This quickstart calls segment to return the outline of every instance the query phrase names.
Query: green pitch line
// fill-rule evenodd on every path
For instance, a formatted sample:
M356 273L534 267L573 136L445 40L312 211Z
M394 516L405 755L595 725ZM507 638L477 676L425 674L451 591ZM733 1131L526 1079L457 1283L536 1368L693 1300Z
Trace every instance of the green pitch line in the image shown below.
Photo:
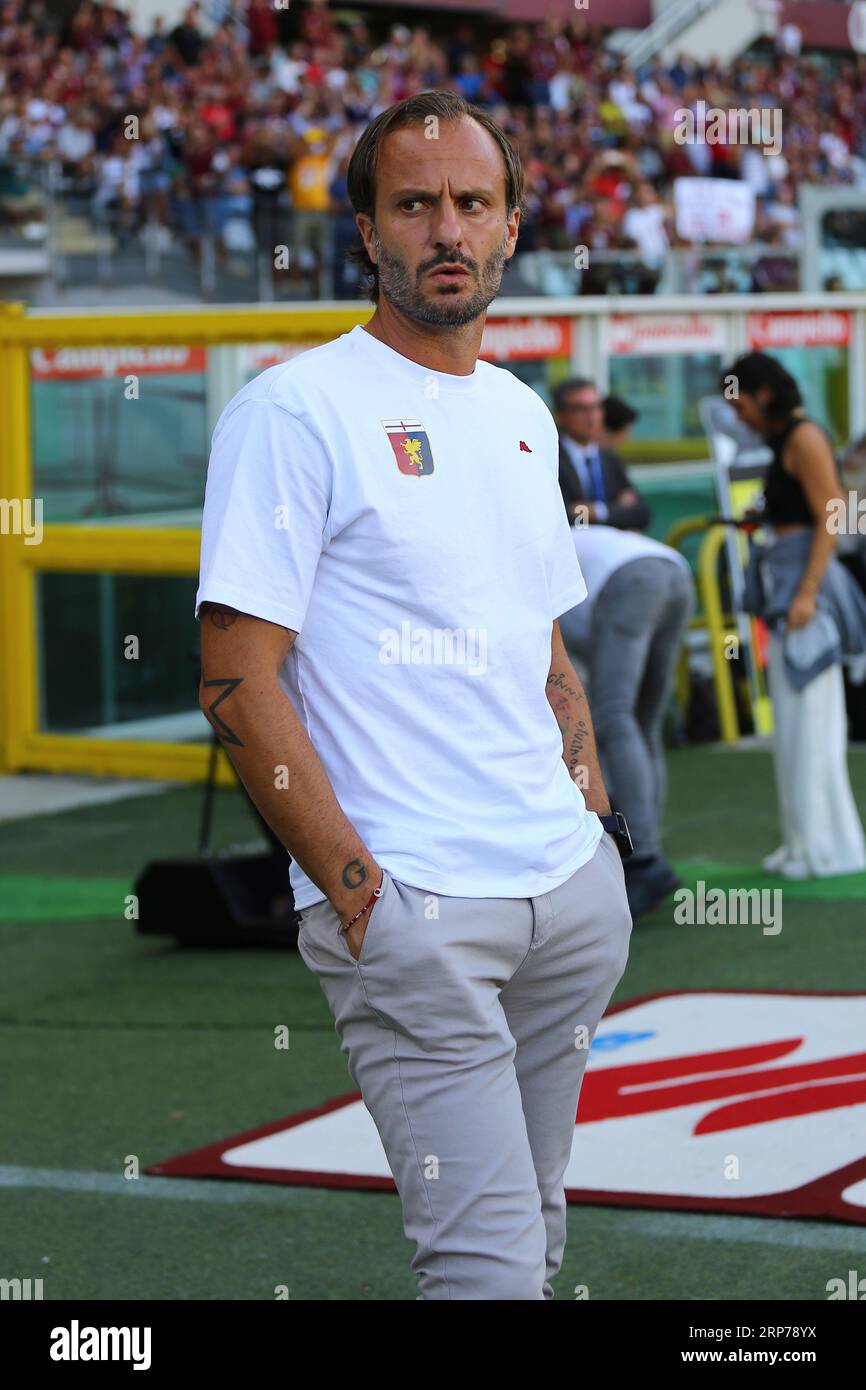
M125 896L132 891L129 880L121 878L79 878L63 875L58 876L15 874L0 874L0 921L30 921L114 918L123 917Z
M161 1178L145 1175L131 1180L113 1172L31 1168L0 1164L0 1195L6 1190L84 1193L128 1201L187 1202L235 1206L249 1203L274 1207L285 1211L290 1204L290 1193L296 1194L304 1189L238 1180ZM721 1239L740 1244L859 1253L866 1256L866 1228L819 1222L766 1219L758 1221L749 1216L626 1208L616 1209L621 1226L635 1233L714 1243ZM603 1222L607 1208L587 1206L583 1209Z
M117 1173L33 1168L0 1164L0 1189L45 1190L59 1192L91 1193L128 1200L186 1201L224 1205L236 1205L249 1202L285 1208L286 1200L283 1189L278 1185L239 1181L163 1178L144 1175L136 1179L129 1179ZM861 1243L866 1254L866 1230Z
M91 920L121 916L132 886L128 880L120 878L0 874L0 922ZM799 900L866 901L866 873L797 881L757 872L754 864L727 864L719 861L691 862L679 861L676 866L685 886L692 887L701 879L708 889L783 890L786 898Z
M790 880L777 875L764 873L752 863L734 864L711 861L701 862L679 860L676 867L686 887L694 888L698 881L704 881L707 893L711 888L753 890L782 890L786 899L836 901L866 901L866 872L803 880Z

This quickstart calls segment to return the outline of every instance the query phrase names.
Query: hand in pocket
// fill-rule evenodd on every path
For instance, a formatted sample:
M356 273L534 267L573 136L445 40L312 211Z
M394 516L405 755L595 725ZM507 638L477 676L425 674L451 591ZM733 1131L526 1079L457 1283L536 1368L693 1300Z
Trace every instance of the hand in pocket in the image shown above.
M365 917L348 929L343 929L342 933L350 953L356 961L359 959L369 920L376 909L375 903Z
M381 896L375 899L371 907L360 920L348 928L340 928L350 954L356 962L360 959L364 941L373 916L380 907L381 900ZM381 885L383 894L385 889L386 878L383 870Z

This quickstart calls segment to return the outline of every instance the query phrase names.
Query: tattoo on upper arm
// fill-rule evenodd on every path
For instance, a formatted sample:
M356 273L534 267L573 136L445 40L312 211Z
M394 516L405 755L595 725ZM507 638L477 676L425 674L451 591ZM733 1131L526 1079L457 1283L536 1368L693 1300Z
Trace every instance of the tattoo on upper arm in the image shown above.
M240 612L234 608L206 601L201 604L201 610L209 614L211 625L220 630L226 630L236 621Z
M244 677L216 679L206 679L202 671L202 685L206 688L218 688L222 691L208 706L206 714L221 741L239 747L244 747L243 742L227 723L224 718L216 713L217 707L232 694L243 681Z
M220 739L223 743L239 747L244 747L242 740L226 721L223 715L216 713L217 709L238 687L243 682L244 677L207 679L202 664L201 683L204 688L215 688L220 692L208 705L205 711L206 716ZM200 607L200 613L208 615L211 626L219 630L226 630L234 624L239 616L239 611L230 606L210 601L203 601Z

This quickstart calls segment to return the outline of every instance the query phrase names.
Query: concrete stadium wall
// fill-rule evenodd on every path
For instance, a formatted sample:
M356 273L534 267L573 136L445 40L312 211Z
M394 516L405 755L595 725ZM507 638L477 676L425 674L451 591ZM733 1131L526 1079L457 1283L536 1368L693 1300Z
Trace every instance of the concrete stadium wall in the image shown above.
M190 0L130 0L126 7L131 16L134 33L145 35L151 32L154 17L159 16L163 18L165 31L168 32L180 22ZM216 26L211 13L212 7L208 0L202 0L202 28L206 33Z
M766 30L766 17L755 10L751 0L722 0L719 4L711 6L690 25L681 31L674 42L662 51L663 62L672 62L682 51L699 62L705 62L715 57L723 63L728 63L749 48Z

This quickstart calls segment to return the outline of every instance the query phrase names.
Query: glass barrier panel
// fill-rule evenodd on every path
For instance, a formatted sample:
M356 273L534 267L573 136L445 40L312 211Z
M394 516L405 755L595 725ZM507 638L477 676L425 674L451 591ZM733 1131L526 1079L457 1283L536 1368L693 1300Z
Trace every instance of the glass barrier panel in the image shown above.
M828 430L837 446L848 442L849 432L848 348L833 346L809 346L773 349L773 354L795 378L800 388L806 411Z
M64 346L30 351L33 466L34 490L42 499L45 523L88 519L163 515L202 507L208 448L208 350L201 346Z
M69 573L46 571L37 575L37 646L40 731L110 739L130 739L165 742L203 742L209 739L209 725L198 707L199 637L194 611L197 578L99 573Z
M721 354L696 352L681 354L612 356L609 362L609 393L620 397L639 413L632 430L631 440L647 442L693 440L699 445L696 458L706 452L703 430L698 412L700 397L717 392L722 362Z

